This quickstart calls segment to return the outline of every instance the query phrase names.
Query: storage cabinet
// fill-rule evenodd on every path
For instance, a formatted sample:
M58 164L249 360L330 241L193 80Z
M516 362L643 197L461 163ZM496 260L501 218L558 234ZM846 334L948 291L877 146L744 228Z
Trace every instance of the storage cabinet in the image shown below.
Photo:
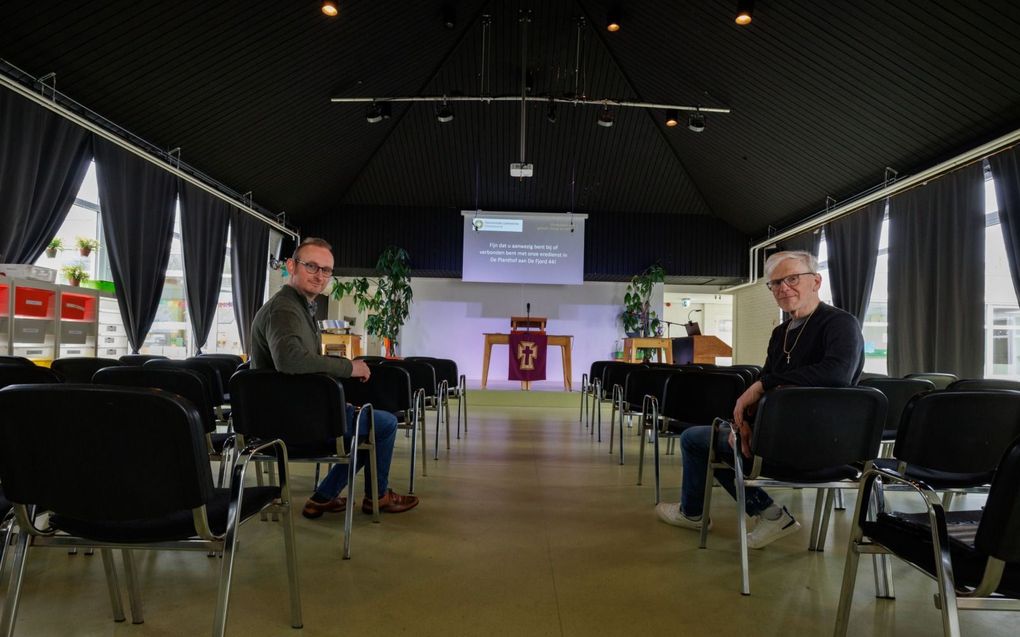
M129 352L116 296L92 289L58 285L36 280L0 277L0 354L22 356L44 365L58 357L89 356L118 357Z

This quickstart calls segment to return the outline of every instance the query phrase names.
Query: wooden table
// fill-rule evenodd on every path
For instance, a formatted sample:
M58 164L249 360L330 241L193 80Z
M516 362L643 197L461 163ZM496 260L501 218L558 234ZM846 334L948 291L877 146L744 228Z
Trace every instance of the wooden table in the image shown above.
M663 337L635 337L624 339L624 356L625 360L633 363L640 362L637 357L637 348L647 348L659 350L659 360L671 364L673 363L672 344L672 339ZM662 352L665 352L665 357L662 356Z
M559 346L561 350L564 388L568 391L572 391L571 353L572 341L572 335L547 335L547 346ZM509 345L510 333L485 333L485 338L483 356L483 365L481 387L486 388L492 345Z

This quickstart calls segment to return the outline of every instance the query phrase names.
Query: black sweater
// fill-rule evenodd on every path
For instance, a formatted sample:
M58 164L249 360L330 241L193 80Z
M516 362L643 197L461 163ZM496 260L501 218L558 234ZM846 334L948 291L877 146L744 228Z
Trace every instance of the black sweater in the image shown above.
M790 321L785 321L773 330L769 343L767 357L760 379L766 391L781 385L827 387L838 387L855 385L864 364L863 339L860 326L855 317L840 309L820 303L808 321L786 333ZM785 335L786 348L789 352L789 363L783 349ZM796 340L796 346L790 349Z

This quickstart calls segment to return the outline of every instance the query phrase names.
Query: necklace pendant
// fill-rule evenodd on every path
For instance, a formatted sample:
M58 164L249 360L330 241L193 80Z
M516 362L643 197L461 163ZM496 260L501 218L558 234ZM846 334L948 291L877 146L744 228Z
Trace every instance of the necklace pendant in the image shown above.
M791 357L790 354L787 354L786 358L787 360L787 364L790 364Z

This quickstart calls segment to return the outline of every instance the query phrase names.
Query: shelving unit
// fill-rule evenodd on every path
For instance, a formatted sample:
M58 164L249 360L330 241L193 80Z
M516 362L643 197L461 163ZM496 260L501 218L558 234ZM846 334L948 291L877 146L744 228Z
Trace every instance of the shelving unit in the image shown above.
M38 364L47 365L57 357L95 356L116 357L128 353L127 340L116 297L93 289L59 285L36 280L0 277L0 354L27 357Z

